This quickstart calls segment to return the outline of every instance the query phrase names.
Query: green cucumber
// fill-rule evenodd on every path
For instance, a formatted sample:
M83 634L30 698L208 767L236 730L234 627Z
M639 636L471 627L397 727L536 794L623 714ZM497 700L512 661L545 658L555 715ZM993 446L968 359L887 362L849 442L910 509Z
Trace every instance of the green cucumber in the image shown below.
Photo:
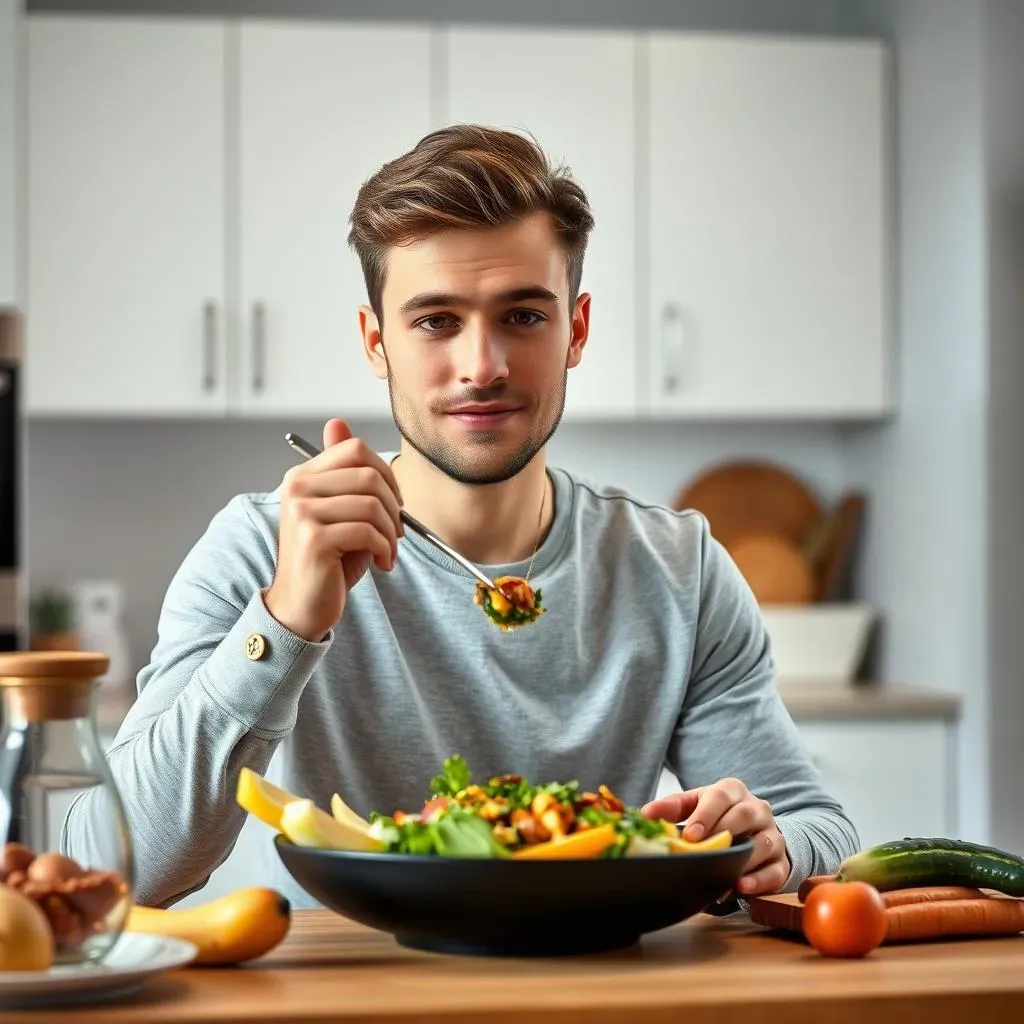
M941 838L915 838L908 837L868 848L846 858L839 867L837 881L864 881L881 891L923 886L942 886L951 885L991 889L1012 897L1024 897L1024 858L991 847L960 840Z

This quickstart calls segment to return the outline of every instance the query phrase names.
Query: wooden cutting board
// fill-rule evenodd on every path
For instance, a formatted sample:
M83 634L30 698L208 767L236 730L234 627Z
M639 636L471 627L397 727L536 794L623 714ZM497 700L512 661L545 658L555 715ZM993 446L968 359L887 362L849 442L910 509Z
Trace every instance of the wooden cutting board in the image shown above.
M850 599L850 577L856 555L860 532L865 513L866 497L862 492L852 491L844 495L835 511L836 529L819 574L819 589L816 596L819 601L832 601Z
M803 938L802 916L803 912L803 903L798 892L748 898L750 920L755 924ZM947 931L940 927L940 919L936 918L935 926L928 924L929 934L919 934L913 938L945 938L966 937L971 931ZM961 891L978 898L1016 902L1020 900L990 889L965 889ZM1001 934L1024 934L1016 930L1021 927L1018 922L1012 930ZM907 896L925 891L921 889L902 892ZM891 940L888 936L885 941L914 941L910 937ZM812 883L818 884L828 879L812 879ZM1015 922L1021 915L1014 915ZM939 887L945 891L949 887ZM932 932L933 927L939 929Z
M808 604L814 599L816 585L812 569L798 546L783 535L763 533L739 534L732 542L729 550L737 567L761 606Z
M813 528L824 517L824 510L816 494L799 478L783 466L760 460L734 460L714 465L681 487L673 498L673 507L679 510L694 508L707 516L713 534L728 550L739 536L752 532L779 534L800 548Z
M767 927L803 935L802 920L803 906L796 892L763 896L757 896L748 898L750 919L753 923Z

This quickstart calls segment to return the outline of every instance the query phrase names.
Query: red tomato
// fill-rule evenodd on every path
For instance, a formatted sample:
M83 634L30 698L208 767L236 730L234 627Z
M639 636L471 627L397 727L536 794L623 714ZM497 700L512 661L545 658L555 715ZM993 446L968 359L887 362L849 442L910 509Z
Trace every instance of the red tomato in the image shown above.
M810 892L804 904L802 919L804 934L813 947L824 955L834 957L863 957L879 946L885 937L887 929L886 907L878 890L865 882L824 882Z
M420 817L422 821L429 821L431 817L439 811L445 809L449 806L449 800L443 796L438 796L427 801L424 805L420 813Z

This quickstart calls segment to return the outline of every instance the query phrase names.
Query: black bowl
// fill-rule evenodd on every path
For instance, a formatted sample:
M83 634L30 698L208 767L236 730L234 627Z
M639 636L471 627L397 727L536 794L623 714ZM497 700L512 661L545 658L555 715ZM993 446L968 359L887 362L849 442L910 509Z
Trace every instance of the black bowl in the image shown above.
M634 945L643 934L672 925L697 913L730 892L741 875L754 846L746 838L721 851L616 859L525 861L329 851L297 846L280 834L274 838L279 857L298 884L324 906L359 923L391 933L403 946L445 953L528 956L595 953Z

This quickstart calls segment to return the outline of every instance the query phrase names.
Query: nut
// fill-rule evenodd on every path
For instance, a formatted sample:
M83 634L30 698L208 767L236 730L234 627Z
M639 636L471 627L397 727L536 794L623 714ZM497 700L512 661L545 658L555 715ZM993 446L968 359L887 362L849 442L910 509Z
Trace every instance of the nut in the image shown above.
M8 842L4 846L0 863L0 882L6 882L12 872L24 872L32 862L34 858L33 852L20 843Z
M490 786L511 785L516 785L522 782L522 775L507 773L492 777L489 781Z
M499 802L493 800L489 800L477 811L478 815L487 821L492 822L496 821L503 816L507 808L504 801Z
M79 915L72 910L61 896L54 894L48 894L37 900L46 915L52 930L56 947L60 951L71 951L78 947L85 937L83 923Z
M625 805L607 786L603 784L599 786L599 792L602 798L604 806L607 810L622 813L625 809Z
M86 873L80 878L61 884L60 891L66 901L86 920L92 922L102 921L113 909L127 888L114 872L91 871Z
M550 834L542 824L528 812L524 810L516 810L511 817L511 821L517 830L523 842L528 844L532 844L546 841L551 838Z
M77 862L71 858L55 852L46 852L36 857L28 867L27 873L30 880L51 883L79 877L83 874L83 870Z
M27 848L8 843L4 850L4 862L11 864L24 864L24 869L16 868L7 872L3 884L36 902L44 912L50 925L56 948L64 953L74 951L91 934L101 932L107 927L104 920L127 891L127 885L116 872L84 869L73 859L55 852L48 852L35 857Z
M515 845L519 838L517 831L514 827L500 823L494 825L493 830L494 838L500 843L504 845Z

